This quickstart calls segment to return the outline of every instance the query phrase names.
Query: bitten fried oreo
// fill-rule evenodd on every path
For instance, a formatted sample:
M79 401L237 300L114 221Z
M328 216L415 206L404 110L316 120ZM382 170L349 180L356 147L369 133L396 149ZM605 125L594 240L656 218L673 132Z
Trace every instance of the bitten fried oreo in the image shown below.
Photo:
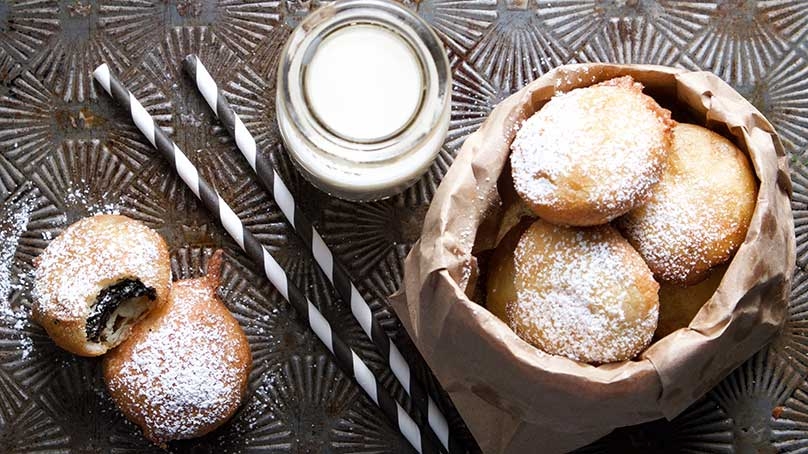
M730 259L744 240L756 205L757 181L748 159L744 153L724 137L703 127L689 124L678 124L674 130L673 146L663 178L654 189L650 200L618 220L617 225L643 257L659 281L679 285L691 285L703 280L709 269Z
M160 235L140 222L118 215L97 215L77 221L50 243L39 257L35 280L33 317L59 346L75 354L85 356L99 356L119 344L127 337L133 325L155 307L160 305L167 299L170 283L170 264L168 247Z
M589 363L606 363L632 359L650 343L656 327L658 314L658 286L648 268L634 249L615 229L608 225L591 228L568 228L537 220L522 234L512 253L514 229L507 235L493 255L488 282L487 305L490 311L507 323L520 337L545 352Z
M512 145L511 162L515 189L538 216L550 222L563 225L588 226L606 223L644 202L659 179L670 147L672 122L669 111L662 108L650 97L642 93L643 86L626 76L555 96L521 126Z
M212 257L208 265L208 275L200 279L185 280L174 283L167 303L157 308L133 329L131 336L122 344L104 357L103 370L104 378L112 398L127 418L142 428L145 436L156 444L201 436L220 426L236 412L247 388L247 382L252 363L250 349L247 339L239 324L216 294L222 258L220 252Z

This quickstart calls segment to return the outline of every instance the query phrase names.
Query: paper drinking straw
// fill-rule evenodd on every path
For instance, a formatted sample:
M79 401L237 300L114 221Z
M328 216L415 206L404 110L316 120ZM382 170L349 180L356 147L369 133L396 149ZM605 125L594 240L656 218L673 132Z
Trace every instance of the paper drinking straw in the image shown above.
M380 408L418 453L441 453L439 442L431 430L422 430L411 417L380 384L377 378L356 353L332 330L330 325L319 310L288 278L286 273L268 251L244 225L232 209L210 185L200 175L198 170L176 144L172 142L134 96L111 74L107 65L102 63L93 73L94 77L114 100L128 111L134 123L146 138L174 167L181 178L214 216L248 256L263 268L268 279L309 325L316 335L334 355L339 366L348 373Z
M260 181L272 196L289 222L309 249L323 272L331 282L342 300L349 303L354 317L388 363L396 378L422 413L427 415L428 423L446 449L453 454L465 451L460 443L450 435L447 420L435 402L436 396L427 395L424 387L413 375L410 367L397 347L373 315L370 307L352 281L345 267L339 262L295 201L289 190L269 160L258 154L256 142L239 117L227 101L204 65L196 55L187 55L184 61L185 69L214 113L234 139L238 148L249 163Z

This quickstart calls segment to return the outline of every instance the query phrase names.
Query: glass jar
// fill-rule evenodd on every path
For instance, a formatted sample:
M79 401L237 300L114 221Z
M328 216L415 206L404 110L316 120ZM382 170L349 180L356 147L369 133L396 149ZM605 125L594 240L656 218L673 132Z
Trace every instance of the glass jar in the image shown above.
M289 38L280 57L277 83L276 112L281 135L291 158L305 177L323 191L344 199L365 201L385 198L399 193L418 180L429 167L438 153L448 131L451 97L451 72L443 45L428 25L413 13L397 4L384 0L339 0L313 12L298 25Z

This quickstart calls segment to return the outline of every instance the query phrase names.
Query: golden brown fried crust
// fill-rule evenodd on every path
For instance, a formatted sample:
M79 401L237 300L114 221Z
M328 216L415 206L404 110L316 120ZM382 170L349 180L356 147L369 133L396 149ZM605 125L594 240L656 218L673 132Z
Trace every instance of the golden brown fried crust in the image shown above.
M659 281L677 285L692 285L704 279L710 268L728 261L743 242L756 205L757 183L753 170L746 155L727 139L703 127L689 124L678 124L674 131L674 143L663 178L653 191L649 201L618 220L617 225L643 257Z
M709 277L697 284L689 287L682 287L670 284L662 284L659 291L660 307L660 316L655 338L660 339L681 328L687 327L701 308L715 293L727 269L727 265L720 265L710 270Z
M514 251L523 233L533 221L522 221L510 227L503 235L501 240L493 253L489 264L486 290L487 294L486 305L487 309L503 321L508 322L507 307L516 301L514 257Z
M157 233L138 221L119 215L97 215L80 220L68 227L61 235L54 239L37 259L36 277L34 287L35 302L32 316L46 331L56 344L72 353L83 356L99 356L119 343L89 341L86 332L86 320L101 290L126 278L138 279L146 286L155 289L156 299L147 303L147 311L164 303L168 297L171 277L169 250L163 238Z
M228 420L236 412L246 391L252 363L249 343L241 327L216 294L220 274L221 256L219 251L208 263L209 274L202 278L178 281L173 285L168 303L154 311L135 327L131 335L125 342L105 356L103 364L104 379L113 400L128 419L142 428L145 436L156 444L201 436L214 430Z
M562 225L589 226L606 223L644 202L661 175L671 144L671 130L674 124L668 110L662 108L650 97L642 93L642 85L625 76L557 96L524 123L512 145L511 163L516 190L538 216L550 222Z
M631 359L642 351L649 343L656 327L658 308L658 286L641 258L618 232L608 225L592 228L567 228L537 220L523 233L514 247L514 237L521 232L514 230L507 235L491 259L487 307L526 341L546 352L589 363L606 363Z

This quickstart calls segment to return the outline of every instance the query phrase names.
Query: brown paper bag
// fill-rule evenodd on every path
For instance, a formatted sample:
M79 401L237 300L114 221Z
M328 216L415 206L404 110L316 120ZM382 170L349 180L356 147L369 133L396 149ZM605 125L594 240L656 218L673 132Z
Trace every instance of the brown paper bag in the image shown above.
M592 64L563 66L549 72L499 104L479 130L468 138L439 188L425 218L422 236L406 259L404 292L393 299L394 308L414 341L455 404L484 452L563 452L586 444L621 426L636 424L663 417L673 418L699 398L770 340L784 322L795 257L794 229L789 200L791 188L785 151L771 124L739 94L713 74L653 66ZM510 144L519 125L555 94L621 75L631 75L646 86L646 91L667 108L726 135L749 154L760 183L756 209L745 241L733 259L717 291L689 325L652 344L637 360L595 367L544 353L518 338L509 327L467 296L479 271L474 253L493 246L485 220L498 217L497 183L508 159Z

